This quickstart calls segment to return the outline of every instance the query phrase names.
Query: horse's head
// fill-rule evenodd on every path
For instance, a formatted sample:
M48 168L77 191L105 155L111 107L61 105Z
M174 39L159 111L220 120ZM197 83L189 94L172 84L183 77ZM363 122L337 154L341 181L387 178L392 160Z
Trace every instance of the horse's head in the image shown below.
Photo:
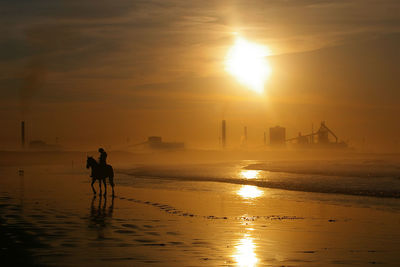
M95 160L93 157L89 156L88 155L87 160L86 168L92 167L96 161Z

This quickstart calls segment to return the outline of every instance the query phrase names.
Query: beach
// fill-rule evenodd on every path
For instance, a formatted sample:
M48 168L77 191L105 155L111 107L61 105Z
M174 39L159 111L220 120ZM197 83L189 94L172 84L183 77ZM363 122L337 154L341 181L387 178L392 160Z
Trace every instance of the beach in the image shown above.
M0 74L0 267L39 266L71 267L158 266L318 267L323 266L400 266L400 0L377 0L325 1L321 0L229 1L126 0L104 1L7 1L0 1Z
M400 246L400 200L395 197L374 197L362 195L332 193L276 188L269 188L267 184L257 186L252 180L254 175L267 175L256 173L249 167L260 162L236 161L232 163L153 166L149 163L133 167L122 166L115 169L116 195L112 198L110 190L106 196L93 195L90 186L90 172L84 168L85 162L77 162L73 165L53 164L10 165L0 167L0 204L1 254L6 266L26 265L49 266L245 266L362 266L375 265L396 266L400 264L399 250ZM221 173L226 172L225 166L237 171L250 182L234 182L234 175L226 175L227 179L222 179ZM195 174L204 169L203 175L188 176L188 170ZM258 165L257 171L266 172ZM215 178L209 179L211 173L215 173ZM94 186L98 192L98 183Z

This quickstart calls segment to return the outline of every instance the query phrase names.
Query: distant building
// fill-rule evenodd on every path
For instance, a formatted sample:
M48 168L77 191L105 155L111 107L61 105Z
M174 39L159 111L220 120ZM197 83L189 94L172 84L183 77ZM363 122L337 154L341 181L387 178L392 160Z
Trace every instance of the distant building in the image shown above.
M148 143L156 144L161 143L162 143L162 137L158 136L152 136L148 137Z
M57 151L62 150L62 147L60 145L54 144L48 144L45 142L41 140L34 140L29 143L29 149L33 150L48 151Z
M154 149L183 149L184 147L184 143L178 142L164 142L162 141L162 137L158 136L150 136L149 138L148 136L148 141L146 142L149 148Z
M309 134L302 135L301 133L296 137L285 140L288 142L294 142L294 146L299 146L303 148L322 148L339 149L348 148L347 143L342 141L340 143L338 138L334 132L329 128L327 126L323 120L320 127L317 132L313 131ZM314 137L317 136L317 142L314 142ZM332 137L334 139L332 142Z
M322 120L321 125L317 133L318 137L318 143L322 144L326 144L330 143L329 137L328 137L330 132L335 139L336 144L338 142L338 138L336 136L326 125L324 121L323 122Z
M275 127L271 127L269 130L270 136L270 144L273 145L278 145L282 146L285 145L286 135L286 130L284 127L276 126Z
M309 136L302 135L300 131L297 138L297 143L300 144L307 144L311 143L309 141Z

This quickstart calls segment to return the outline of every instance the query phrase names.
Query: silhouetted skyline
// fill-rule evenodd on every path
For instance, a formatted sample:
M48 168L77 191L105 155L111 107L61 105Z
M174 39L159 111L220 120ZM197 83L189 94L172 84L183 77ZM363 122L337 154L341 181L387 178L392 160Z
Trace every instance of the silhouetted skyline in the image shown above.
M63 145L72 147L107 145L121 148L129 137L133 144L154 135L173 141L181 141L190 146L217 147L221 119L229 122L228 140L234 140L238 146L245 125L249 130L248 143L263 143L263 133L270 127L281 125L286 127L288 137L300 132L310 132L311 126L325 120L342 136L359 148L366 142L375 150L392 151L399 148L400 128L397 117L399 110L399 63L400 29L399 2L395 0L383 0L321 1L317 0L283 1L209 1L118 1L93 3L89 1L72 2L43 0L34 2L4 1L0 3L1 24L0 75L1 118L0 148L20 148L20 122L26 120L26 141L39 140L54 144L57 137ZM259 95L239 83L224 70L224 63L227 53L235 40L235 33L253 42L267 46L272 53L268 57L271 73L264 87L264 94Z

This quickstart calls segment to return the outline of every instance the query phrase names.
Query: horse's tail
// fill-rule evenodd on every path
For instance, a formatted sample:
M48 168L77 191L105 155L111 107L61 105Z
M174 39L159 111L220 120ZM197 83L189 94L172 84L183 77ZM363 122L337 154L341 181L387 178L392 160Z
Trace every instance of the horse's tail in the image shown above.
M112 187L114 186L114 173L113 169L111 165L108 165L108 172L109 182Z

